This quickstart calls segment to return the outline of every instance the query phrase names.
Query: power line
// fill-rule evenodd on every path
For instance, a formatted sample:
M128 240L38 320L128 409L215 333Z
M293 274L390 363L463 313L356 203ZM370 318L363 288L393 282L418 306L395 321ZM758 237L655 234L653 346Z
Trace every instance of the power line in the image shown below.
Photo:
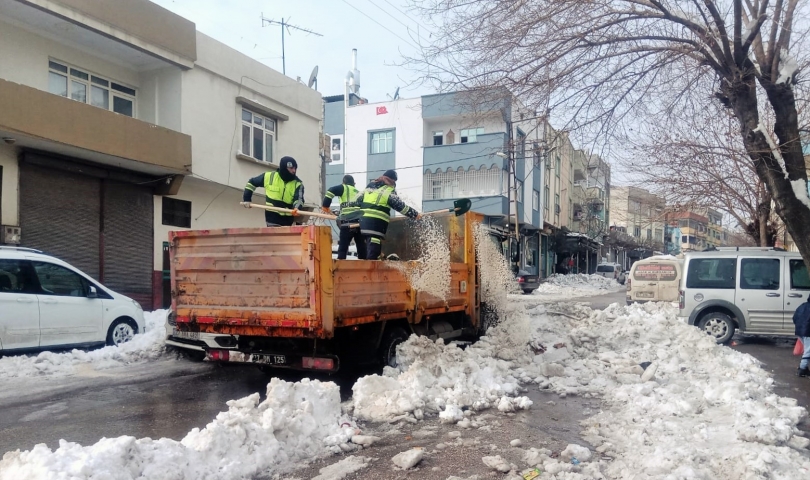
M389 16L402 25L410 32L412 27L409 26L403 22L398 18L380 6L372 0L368 0L371 4ZM420 41L429 42L429 40L425 39L420 35L418 31L415 32L417 36Z
M423 28L427 31L432 35L433 33L431 30L421 23L413 18L405 12L401 10L395 5L388 0L383 0L391 6L396 10L401 13L406 17L413 21L415 23Z
M400 36L381 23L376 20L364 12L348 2L347 0L342 0L345 4L349 6L386 30L390 33L403 41L414 48L418 49L421 48Z

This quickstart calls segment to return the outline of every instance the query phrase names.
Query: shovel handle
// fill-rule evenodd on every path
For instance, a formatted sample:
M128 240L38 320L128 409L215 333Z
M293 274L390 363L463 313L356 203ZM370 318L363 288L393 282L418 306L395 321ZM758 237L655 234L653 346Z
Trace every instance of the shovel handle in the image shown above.
M338 218L336 216L322 213L305 211L299 210L297 215L303 215L332 220L336 220ZM251 203L250 206L252 207L283 213L292 213L293 210L284 208L264 205L255 204Z

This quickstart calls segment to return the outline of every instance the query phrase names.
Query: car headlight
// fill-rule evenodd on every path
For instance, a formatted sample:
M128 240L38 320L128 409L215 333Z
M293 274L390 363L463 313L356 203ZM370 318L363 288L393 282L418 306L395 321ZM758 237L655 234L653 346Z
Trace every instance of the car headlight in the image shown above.
M137 309L142 311L143 309L141 305L136 301L134 299L130 299L133 304L134 304Z

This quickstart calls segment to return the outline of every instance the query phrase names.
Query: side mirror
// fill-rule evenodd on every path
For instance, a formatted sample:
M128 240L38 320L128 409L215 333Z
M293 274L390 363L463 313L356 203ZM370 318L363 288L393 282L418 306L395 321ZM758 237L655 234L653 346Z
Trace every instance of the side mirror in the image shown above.
M97 290L95 286L89 286L89 290L87 296L87 298L98 298L98 295Z

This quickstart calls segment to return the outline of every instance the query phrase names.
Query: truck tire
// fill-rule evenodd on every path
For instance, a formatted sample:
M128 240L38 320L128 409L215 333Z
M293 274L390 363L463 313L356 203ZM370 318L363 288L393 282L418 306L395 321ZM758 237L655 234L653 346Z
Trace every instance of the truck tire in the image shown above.
M398 365L396 354L396 346L407 340L409 334L402 328L396 327L389 330L385 335L379 350L379 357L383 366L389 366L395 369Z

